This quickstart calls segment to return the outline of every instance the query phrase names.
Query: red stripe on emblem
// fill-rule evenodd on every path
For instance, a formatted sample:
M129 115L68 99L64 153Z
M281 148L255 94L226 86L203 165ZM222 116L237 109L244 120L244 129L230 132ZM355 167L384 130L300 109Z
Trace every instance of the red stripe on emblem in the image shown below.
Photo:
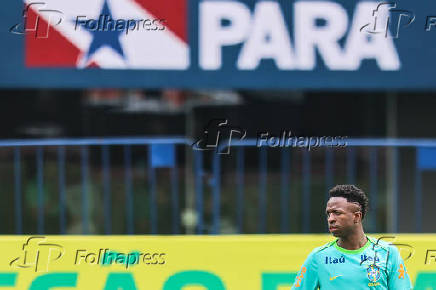
M77 67L76 63L80 53L80 50L75 46L66 38L60 33L52 27L49 27L49 23L39 16L38 28L37 31L27 31L25 38L25 63L27 67ZM35 26L37 18L36 12L29 8L28 14L27 27Z
M150 13L156 18L165 20L165 26L169 29L178 37L187 44L187 0L133 0L143 7L146 11Z

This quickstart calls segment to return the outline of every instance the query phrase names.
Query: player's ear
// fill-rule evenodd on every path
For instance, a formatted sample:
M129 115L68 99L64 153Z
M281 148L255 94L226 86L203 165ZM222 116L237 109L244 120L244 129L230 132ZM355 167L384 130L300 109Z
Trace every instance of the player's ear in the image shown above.
M362 217L362 212L360 211L356 211L354 214L354 222L356 225L359 221L362 222L363 216Z

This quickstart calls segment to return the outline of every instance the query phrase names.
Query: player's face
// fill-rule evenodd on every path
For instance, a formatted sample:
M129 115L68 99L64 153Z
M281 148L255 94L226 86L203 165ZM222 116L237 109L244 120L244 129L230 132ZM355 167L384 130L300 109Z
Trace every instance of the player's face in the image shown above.
M343 237L348 235L353 232L356 223L359 219L359 215L355 213L359 212L360 208L357 204L348 202L346 198L342 197L331 197L328 202L326 208L326 212L329 230L334 236L339 237Z

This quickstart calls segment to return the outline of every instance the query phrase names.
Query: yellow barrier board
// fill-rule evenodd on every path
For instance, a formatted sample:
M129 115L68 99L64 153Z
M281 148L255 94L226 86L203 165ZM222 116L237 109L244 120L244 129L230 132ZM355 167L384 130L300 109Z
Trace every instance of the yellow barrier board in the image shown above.
M241 236L39 236L3 236L0 241L1 260L0 267L0 288L11 287L18 289L104 289L108 290L129 289L198 290L202 289L219 290L227 289L238 290L284 290L290 288L297 272L312 249L332 240L332 235L243 235ZM395 244L399 248L415 288L428 290L436 289L436 235L381 234L373 236Z

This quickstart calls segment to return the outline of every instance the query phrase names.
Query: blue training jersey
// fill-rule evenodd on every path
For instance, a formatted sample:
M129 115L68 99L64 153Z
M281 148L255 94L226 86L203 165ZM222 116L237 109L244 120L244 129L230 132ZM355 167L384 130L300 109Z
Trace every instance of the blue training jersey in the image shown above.
M337 244L337 240L330 242L321 247L315 248L310 254L302 267L298 273L294 283L292 289L297 290L309 290L320 289L324 290L343 289L349 289L358 290L363 289L380 290L384 289L395 290L408 290L413 288L404 263L396 247L380 240L368 237L368 241L362 248L355 250L349 250L341 248Z

